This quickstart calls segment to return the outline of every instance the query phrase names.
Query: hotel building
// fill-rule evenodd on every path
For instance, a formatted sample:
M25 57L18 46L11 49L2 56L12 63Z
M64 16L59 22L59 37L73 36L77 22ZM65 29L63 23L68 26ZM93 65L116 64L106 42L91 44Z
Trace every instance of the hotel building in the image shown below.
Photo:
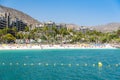
M9 28L11 28L16 27L18 31L23 31L27 25L27 24L23 22L24 21L17 19L19 18L13 18L15 19L11 18L11 17L10 13L0 13L0 29Z

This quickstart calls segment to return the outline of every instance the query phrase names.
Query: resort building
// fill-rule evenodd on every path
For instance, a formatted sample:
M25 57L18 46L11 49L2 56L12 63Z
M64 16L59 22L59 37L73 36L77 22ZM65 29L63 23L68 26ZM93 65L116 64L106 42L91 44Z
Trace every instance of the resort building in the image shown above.
M9 28L11 28L16 27L18 31L23 31L27 25L27 24L23 22L24 21L17 19L19 18L11 19L11 17L10 13L0 13L0 29Z
M18 31L22 31L26 29L24 28L28 25L25 23L21 20L20 21L17 17L16 21L13 21L11 27L16 27Z
M0 29L4 29L6 27L7 23L6 19L4 17L0 17Z
M50 28L55 27L58 29L61 29L62 27L66 27L66 24L58 24L54 22L50 21L49 22L45 22L42 26L46 26Z
M2 29L6 27L8 27L9 29L11 22L10 17L10 13L0 13L0 29Z
M85 34L86 32L90 30L90 29L84 26L81 26L80 31L81 32Z
M66 28L66 24L56 24L57 29L60 29L64 27L65 28Z
M46 26L51 27L56 26L55 22L50 21L45 23L44 22L44 26Z

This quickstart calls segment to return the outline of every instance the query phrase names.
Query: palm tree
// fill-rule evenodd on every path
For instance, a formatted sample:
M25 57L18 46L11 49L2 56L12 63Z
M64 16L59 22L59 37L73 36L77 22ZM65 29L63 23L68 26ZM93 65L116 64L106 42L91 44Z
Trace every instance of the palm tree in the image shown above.
M16 38L19 39L20 39L20 43L22 43L23 38L24 40L24 36L23 32L19 32L16 34Z
M3 36L3 40L4 39L6 43L15 42L16 38L11 34L7 34Z
M50 41L50 33L49 35L50 31L48 27L48 26L44 26L43 29L43 34L46 39L49 45Z
M25 28L25 32L29 32L30 30L30 29L27 25Z
M56 25L52 26L52 30L51 34L52 40L52 45L54 41L56 44L56 39L58 34L58 30L56 26L54 26Z
M7 34L8 28L5 28L2 30L4 35Z
M18 32L16 27L14 27L10 30L12 30L12 32L16 38L17 40L17 32Z
M67 28L63 27L59 29L59 33L61 41L60 39L61 42L61 45L63 45L63 41L65 36L67 33Z
M3 32L0 28L0 42L2 42Z
M66 36L65 37L68 43L69 41L69 44L72 40L72 36L74 35L74 31L71 29L67 29L66 32Z
M119 37L120 39L120 28L117 32L117 34Z

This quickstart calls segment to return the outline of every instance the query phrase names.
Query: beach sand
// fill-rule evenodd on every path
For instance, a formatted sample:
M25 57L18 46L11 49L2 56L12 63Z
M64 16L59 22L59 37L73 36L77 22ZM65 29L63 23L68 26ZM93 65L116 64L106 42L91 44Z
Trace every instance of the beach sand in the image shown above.
M0 50L26 50L39 49L39 50L46 49L118 49L114 47L113 47L109 44L100 45L96 45L84 44L78 44L80 45L76 44L72 45L73 44L65 44L61 46L62 45L41 45L37 44L39 45L31 44L1 44L0 46Z

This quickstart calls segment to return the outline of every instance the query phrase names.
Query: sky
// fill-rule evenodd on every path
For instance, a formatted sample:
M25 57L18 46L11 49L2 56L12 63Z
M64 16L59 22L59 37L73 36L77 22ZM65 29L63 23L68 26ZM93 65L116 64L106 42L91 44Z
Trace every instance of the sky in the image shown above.
M82 26L92 26L104 24L115 22L120 22L120 0L0 0L0 4L4 6L10 7L21 11L28 14L29 15L38 20L41 22L53 21L57 23L65 23L76 24Z

